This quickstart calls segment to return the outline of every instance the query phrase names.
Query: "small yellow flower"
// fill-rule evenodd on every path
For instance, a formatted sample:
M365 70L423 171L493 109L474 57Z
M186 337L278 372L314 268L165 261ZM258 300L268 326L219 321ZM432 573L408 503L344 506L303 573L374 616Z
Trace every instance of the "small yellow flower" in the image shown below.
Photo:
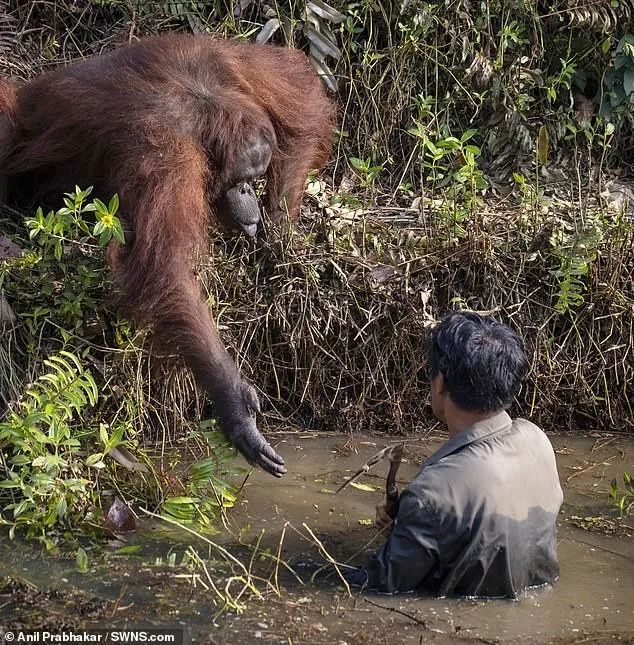
M101 220L104 225L105 226L109 228L113 226L114 222L113 217L111 214L107 214L103 216L102 216Z

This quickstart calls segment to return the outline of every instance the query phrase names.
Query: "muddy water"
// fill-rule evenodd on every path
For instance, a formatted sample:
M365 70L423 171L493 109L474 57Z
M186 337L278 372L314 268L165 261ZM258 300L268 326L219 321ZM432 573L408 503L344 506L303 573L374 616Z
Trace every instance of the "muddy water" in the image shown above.
M79 575L71 561L44 556L30 547L0 546L0 573L60 592L43 599L5 594L0 599L0 625L11 626L11 621L30 626L71 621L73 625L96 626L159 624L184 627L188 641L213 643L341 643L498 642L502 643L597 642L634 642L634 523L618 524L608 515L607 492L611 479L634 469L634 441L616 437L550 437L556 450L565 500L559 520L559 553L562 577L553 588L531 592L517 602L434 599L411 596L348 595L329 568L310 580L328 558L360 564L364 552L376 549L383 540L369 524L380 496L388 464L379 464L359 481L376 491L348 487L335 497L332 491L388 441L384 437L356 435L352 437L296 434L278 437L278 448L288 461L289 473L281 481L255 471L246 482L241 500L228 516L228 530L213 538L249 562L251 553L236 544L259 539L260 554L279 554L298 577L281 566L274 577L270 558L254 557L253 570L274 579L280 593L269 590L261 600L251 599L243 613L227 612L218 617L204 585L178 564L192 537L181 532L162 536L154 523L134 539L140 544L141 555L97 560L89 573ZM444 442L442 436L406 441L405 459L398 476L403 485L416 474L420 463ZM204 556L204 544L196 543L197 552ZM68 605L84 607L79 614Z

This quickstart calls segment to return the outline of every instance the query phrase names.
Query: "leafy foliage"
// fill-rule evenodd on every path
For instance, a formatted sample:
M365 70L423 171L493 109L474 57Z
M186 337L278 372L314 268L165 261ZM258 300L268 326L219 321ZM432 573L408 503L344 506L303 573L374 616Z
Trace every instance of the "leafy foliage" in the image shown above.
M29 537L38 536L47 542L46 532L58 524L70 525L83 522L93 499L94 482L87 474L87 467L104 467L103 461L85 457L85 447L81 439L92 433L72 426L74 418L96 403L98 394L96 384L90 372L84 370L78 358L66 350L43 361L48 369L27 389L23 398L0 425L0 449L4 455L3 472L4 480L0 482L0 498L3 512L11 514L2 521L10 526L10 537L22 526ZM105 427L101 434L107 439Z
M610 66L607 71L604 78L605 91L601 105L601 115L608 117L628 117L630 124L634 124L633 116L634 104L634 35L628 32L619 42L613 54Z
M86 334L88 326L99 327L104 323L99 318L108 284L104 279L102 258L100 249L112 239L123 242L125 238L117 215L118 199L115 195L107 207L99 200L87 202L91 189L83 191L76 187L76 192L65 194L64 207L46 214L39 207L33 217L27 217L25 224L34 246L21 260L13 262L0 271L8 291L15 290L18 307L25 313L24 320L30 332L32 342L36 343L38 333L48 324L72 333ZM89 226L84 216L95 212L97 221Z
M236 485L230 483L237 475L245 473L243 469L233 465L232 462L236 455L235 449L217 429L212 421L201 422L198 429L189 436L201 441L210 455L195 462L190 467L183 495L166 497L162 505L163 515L171 519L184 523L196 523L207 528L211 526L211 521L219 512L235 504L237 493Z
M616 479L612 480L609 494L613 505L619 512L621 517L634 513L634 479L629 471L623 474L623 484L624 488L621 490Z
M374 184L382 169L382 166L378 165L373 165L369 159L360 159L352 156L349 160L351 166L358 172L361 177L363 187L368 187Z
M447 133L443 138L432 140L429 133L435 131L422 121L418 121L415 126L409 129L409 134L416 138L419 152L418 161L421 165L425 174L425 181L432 191L442 190L444 197L437 214L441 230L446 230L449 239L466 236L465 225L473 211L482 204L481 196L488 185L476 160L481 154L480 148L468 142L478 133L474 130L467 130L458 138Z
M2 339L9 353L19 355L22 346L28 359L25 372L36 374L33 384L23 383L21 394L0 418L0 514L2 523L10 527L10 536L19 531L52 547L60 531L100 523L102 488L111 482L118 494L138 502L181 517L185 497L176 498L169 493L173 475L159 471L139 447L138 420L142 403L130 382L131 374L121 370L120 347L135 351L130 327L107 309L109 287L104 269L104 248L109 242L126 243L118 213L119 201L115 194L108 203L91 198L92 189L77 189L64 195L64 207L46 214L41 208L24 220L28 238L23 245L32 245L18 258L1 261L0 282L17 310L19 321ZM223 477L236 474L231 465L234 455L216 431L196 438L206 445L208 459L192 466L190 474L182 478L188 495L189 520L210 527L220 508L233 504L236 492ZM121 448L138 453L146 465L140 469L120 454ZM129 470L122 470L108 455L118 449L118 462ZM98 378L84 365L98 366ZM101 335L102 347L89 342Z

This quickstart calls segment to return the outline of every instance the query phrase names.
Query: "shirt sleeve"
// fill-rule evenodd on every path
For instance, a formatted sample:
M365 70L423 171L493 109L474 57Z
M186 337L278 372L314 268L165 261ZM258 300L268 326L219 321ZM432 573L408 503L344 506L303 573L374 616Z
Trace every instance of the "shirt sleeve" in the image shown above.
M389 593L412 591L421 586L429 576L434 573L438 565L438 539L439 520L438 513L429 505L424 503L412 492L404 490L400 497L398 512L390 538L377 553L369 558L364 567L367 573L367 590Z

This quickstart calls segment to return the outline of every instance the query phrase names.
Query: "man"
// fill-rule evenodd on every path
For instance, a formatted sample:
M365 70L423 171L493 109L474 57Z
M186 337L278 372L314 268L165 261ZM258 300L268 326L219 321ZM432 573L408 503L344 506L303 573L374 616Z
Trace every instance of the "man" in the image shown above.
M398 512L393 524L383 505L377 507L377 527L391 527L391 534L383 547L360 568L345 572L351 585L388 593L424 590L440 596L450 595L515 598L524 588L555 582L559 572L556 550L556 520L563 498L551 443L539 428L525 419L511 419L507 411L529 369L521 339L508 326L473 313L454 313L443 319L433 332L430 354L432 408L436 417L447 425L450 439L424 463L420 472L400 496Z

